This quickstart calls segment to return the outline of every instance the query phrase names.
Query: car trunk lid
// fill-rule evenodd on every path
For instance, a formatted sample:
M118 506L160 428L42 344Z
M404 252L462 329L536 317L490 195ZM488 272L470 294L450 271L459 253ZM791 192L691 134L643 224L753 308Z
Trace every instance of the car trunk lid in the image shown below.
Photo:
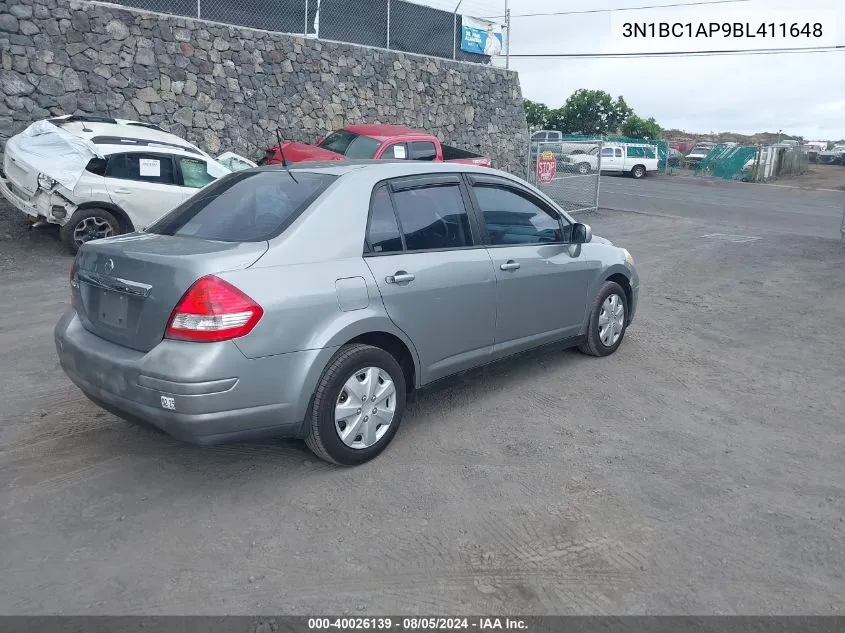
M37 191L38 185L37 181L39 172L18 158L15 154L13 149L9 148L8 143L4 157L4 173L14 193L28 200Z
M141 351L149 351L162 340L172 311L192 284L205 275L247 268L257 261L267 250L268 242L219 242L195 238L141 233L88 242L79 252L75 265L74 306L84 327L101 338L123 346Z
M42 173L61 184L69 191L73 191L80 177L92 158L103 158L96 146L87 140L78 137L46 120L42 120L32 124L22 132L8 140L4 149L4 172L13 185L21 189L29 195L33 195L38 189L38 176Z

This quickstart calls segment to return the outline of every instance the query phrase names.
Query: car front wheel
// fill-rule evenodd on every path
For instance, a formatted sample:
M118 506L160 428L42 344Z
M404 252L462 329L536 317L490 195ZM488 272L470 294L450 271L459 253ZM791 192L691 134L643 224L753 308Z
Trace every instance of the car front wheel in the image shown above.
M628 305L625 292L616 282L607 281L601 288L591 308L590 320L586 340L579 348L585 354L602 357L609 355L616 351L621 344L627 328Z
M578 165L577 169L579 174L584 175L589 174L591 170L589 163L583 162Z
M350 344L342 347L329 363L318 384L309 413L310 430L305 443L320 458L339 465L352 466L367 462L379 455L392 440L400 424L404 411L406 398L405 377L399 364L393 356L380 348L362 344Z

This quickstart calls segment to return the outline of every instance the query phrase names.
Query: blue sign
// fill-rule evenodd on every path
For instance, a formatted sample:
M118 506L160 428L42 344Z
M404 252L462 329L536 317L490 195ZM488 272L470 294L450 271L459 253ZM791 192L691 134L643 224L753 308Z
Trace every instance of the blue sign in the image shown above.
M503 39L501 26L466 16L462 16L462 31L461 50L470 53L494 57L502 54Z

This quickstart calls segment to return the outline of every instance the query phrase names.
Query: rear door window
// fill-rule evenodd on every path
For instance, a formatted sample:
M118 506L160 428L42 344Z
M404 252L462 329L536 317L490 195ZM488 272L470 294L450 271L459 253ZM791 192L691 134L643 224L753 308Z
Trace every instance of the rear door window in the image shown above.
M378 254L401 252L403 248L401 235L387 185L381 185L374 194L371 205L370 221L367 236L367 242L370 252Z
M394 192L395 208L408 251L453 249L472 246L473 242L466 207L458 184L433 185Z
M436 145L432 142L423 142L412 142L410 145L410 156L411 160L428 161L435 161L437 157Z
M269 240L278 235L329 187L338 178L332 175L308 172L281 171L243 171L230 174L212 183L177 207L170 213L147 229L147 233L195 237L208 240L231 242L248 242Z
M155 154L139 153L114 154L108 158L105 171L105 177L126 180L164 184L176 184L176 178L174 164L171 156Z

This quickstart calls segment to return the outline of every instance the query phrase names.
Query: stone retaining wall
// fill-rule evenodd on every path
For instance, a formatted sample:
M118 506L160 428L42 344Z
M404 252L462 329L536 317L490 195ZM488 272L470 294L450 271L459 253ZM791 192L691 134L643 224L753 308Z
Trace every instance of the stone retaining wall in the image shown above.
M196 143L212 154L230 149L256 160L263 154L263 148L275 143L277 127L283 138L313 142L315 136L355 122L401 123L429 130L448 144L492 156L495 167L524 174L528 134L517 73L503 69L437 59L130 10L100 3L47 0L7 0L0 3L0 144L34 120L61 114L95 114L150 121Z

